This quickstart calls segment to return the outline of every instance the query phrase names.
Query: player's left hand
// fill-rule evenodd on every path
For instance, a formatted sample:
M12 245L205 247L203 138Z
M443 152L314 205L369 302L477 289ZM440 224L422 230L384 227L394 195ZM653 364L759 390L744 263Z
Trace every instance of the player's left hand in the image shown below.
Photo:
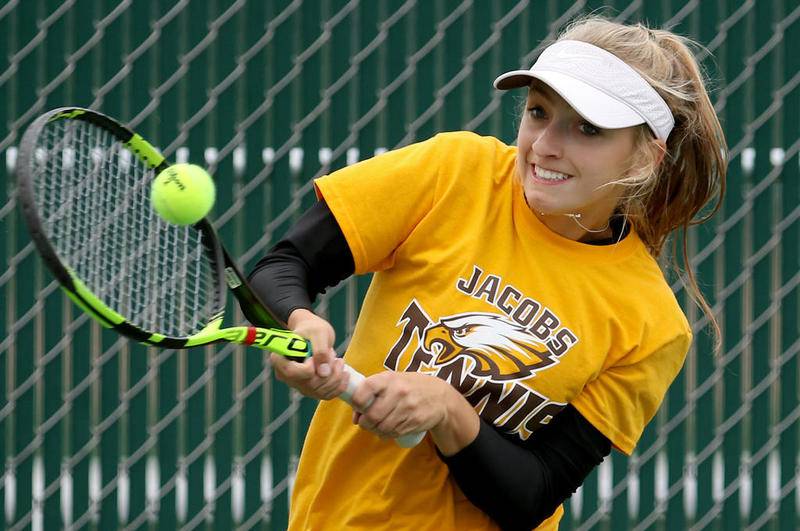
M448 396L453 390L448 383L436 377L414 372L401 372L385 371L366 378L353 395L353 403L356 407L353 417L353 423L382 437L395 438L401 435L429 431L444 421L447 415Z

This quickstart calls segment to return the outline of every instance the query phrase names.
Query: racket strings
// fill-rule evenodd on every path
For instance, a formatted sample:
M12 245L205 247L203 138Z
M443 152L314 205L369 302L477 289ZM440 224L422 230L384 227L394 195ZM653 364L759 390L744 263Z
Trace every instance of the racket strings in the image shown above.
M152 209L149 197L154 171L129 151L108 131L90 123L74 120L56 120L44 127L33 156L34 194L45 234L63 263L105 304L142 329L176 337L185 337L200 330L206 324L214 305L215 276L201 244L200 233L191 227L178 227L165 222Z

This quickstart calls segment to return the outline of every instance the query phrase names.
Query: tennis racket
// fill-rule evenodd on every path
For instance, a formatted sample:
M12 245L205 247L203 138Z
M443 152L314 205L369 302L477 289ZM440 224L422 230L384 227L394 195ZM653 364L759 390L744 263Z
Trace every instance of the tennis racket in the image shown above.
M164 348L181 349L228 342L260 348L300 362L310 356L310 344L305 338L284 329L285 325L275 318L258 298L223 245L207 217L192 226L171 225L157 215L150 204L150 189L153 178L170 165L163 155L139 135L106 115L86 109L70 107L52 110L38 117L25 131L18 150L17 177L23 214L37 250L65 292L81 309L104 326L141 343ZM248 319L257 326L223 326L226 294L230 288ZM349 388L339 397L351 404L352 394L365 377L347 365ZM425 433L401 436L396 440L403 448L418 445Z

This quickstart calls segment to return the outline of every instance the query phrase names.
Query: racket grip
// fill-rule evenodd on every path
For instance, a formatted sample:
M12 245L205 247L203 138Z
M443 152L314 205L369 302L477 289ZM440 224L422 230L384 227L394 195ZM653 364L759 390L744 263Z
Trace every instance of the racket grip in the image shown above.
M363 375L345 363L344 368L349 375L349 379L347 389L338 396L343 400L353 407L352 397L358 387L365 379ZM425 432L407 434L394 439L398 445L404 448L412 448L421 442L425 435ZM372 404L372 398L366 407L367 408Z

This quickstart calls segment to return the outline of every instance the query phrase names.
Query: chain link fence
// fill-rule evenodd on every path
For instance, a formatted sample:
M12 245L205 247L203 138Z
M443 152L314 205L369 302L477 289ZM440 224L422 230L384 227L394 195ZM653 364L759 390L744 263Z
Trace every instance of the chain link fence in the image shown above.
M226 242L245 268L252 266L314 199L311 178L381 152L448 130L467 129L513 142L518 102L491 89L495 75L512 67L529 67L537 44L574 16L599 11L621 21L645 21L691 36L706 46L700 55L713 83L713 99L727 133L731 166L727 198L716 220L691 233L692 258L704 290L721 319L724 335L722 354L714 357L703 319L676 281L674 287L694 326L697 337L685 367L631 459L613 453L568 503L561 529L792 529L800 527L799 353L800 211L800 5L794 0L527 1L207 0L10 0L0 7L0 332L0 455L3 459L0 525L10 529L285 528L294 469L314 404L274 382L262 353L233 346L187 351L147 349L101 329L62 296L33 249L17 207L13 177L20 134L35 116L60 104L91 107L126 121L173 159L207 165L217 181L219 197L212 217ZM319 302L318 311L332 319L344 349L369 279L360 276L331 289Z

